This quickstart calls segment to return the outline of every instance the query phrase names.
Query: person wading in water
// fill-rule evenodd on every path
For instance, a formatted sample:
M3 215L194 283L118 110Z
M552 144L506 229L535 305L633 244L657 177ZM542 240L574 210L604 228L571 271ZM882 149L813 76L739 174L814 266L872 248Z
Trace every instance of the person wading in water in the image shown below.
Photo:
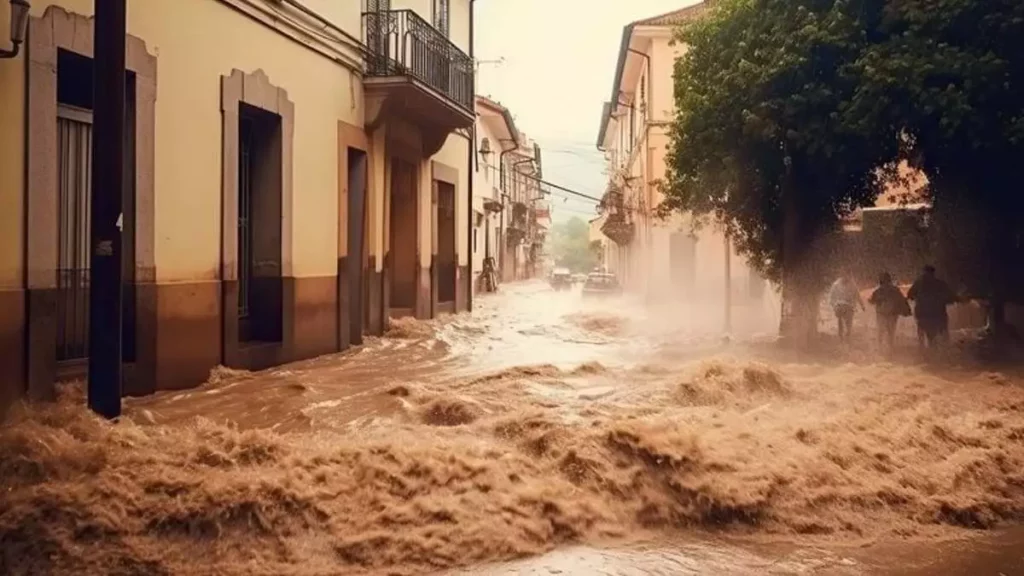
M937 277L935 268L928 264L924 269L922 274L912 285L908 293L908 299L914 301L914 314L918 328L919 346L932 349L948 334L948 317L947 306L956 302L957 298L949 287L947 283Z
M894 348L895 333L899 316L910 316L910 307L901 291L894 285L892 277L888 272L882 272L879 277L879 285L870 296L869 301L876 309L876 319L879 345L885 349L887 353L891 354Z
M864 311L865 306L857 287L849 275L844 273L833 283L829 291L829 303L835 314L838 324L838 335L840 342L850 342L853 320L857 305Z

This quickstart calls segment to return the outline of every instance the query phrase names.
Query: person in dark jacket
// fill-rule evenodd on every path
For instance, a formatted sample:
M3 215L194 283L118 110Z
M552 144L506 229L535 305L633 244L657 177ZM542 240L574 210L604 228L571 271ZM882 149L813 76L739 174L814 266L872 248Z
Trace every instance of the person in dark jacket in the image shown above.
M948 317L947 306L956 302L957 298L946 282L938 278L934 267L930 265L924 267L923 273L912 285L908 293L908 299L915 301L914 314L917 324L920 345L932 348L948 333Z
M878 285L869 298L869 303L875 306L879 345L884 347L890 353L894 347L895 333L899 317L909 315L910 309L906 299L898 287L894 285L892 277L888 272L882 272L879 277Z

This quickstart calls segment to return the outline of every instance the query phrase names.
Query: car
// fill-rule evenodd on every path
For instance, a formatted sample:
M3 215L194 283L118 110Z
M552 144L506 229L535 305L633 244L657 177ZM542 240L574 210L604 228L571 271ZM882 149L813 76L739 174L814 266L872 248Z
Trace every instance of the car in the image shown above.
M577 273L572 275L572 280L573 284L582 284L586 282L587 276L586 274Z
M583 297L594 297L620 295L622 291L621 287L615 275L610 273L600 272L593 272L588 275L582 290Z
M557 268L552 271L551 276L549 281L552 288L557 291L568 290L572 288L572 282L570 270L563 268Z

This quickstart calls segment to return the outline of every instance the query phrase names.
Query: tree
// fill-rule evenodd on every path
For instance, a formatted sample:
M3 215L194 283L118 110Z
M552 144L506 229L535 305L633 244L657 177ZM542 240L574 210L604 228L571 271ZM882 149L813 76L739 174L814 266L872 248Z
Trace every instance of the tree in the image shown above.
M596 263L596 256L592 250L589 237L589 224L581 218L575 217L567 221L554 224L550 233L553 255L557 266L565 267L574 272L588 272Z
M691 213L699 225L712 219L722 224L740 252L768 278L782 282L784 300L793 308L781 331L802 341L816 331L817 301L828 274L826 263L814 249L816 240L837 228L841 218L857 207L872 204L894 172L899 143L894 126L851 121L847 112L859 88L858 62L870 38L865 32L881 14L881 0L723 0L703 17L683 27L677 39L689 47L675 67L676 114L671 131L670 155L662 214L677 210Z
M1019 164L1024 157L1024 4L1019 0L891 0L871 34L871 40L854 69L860 83L849 112L867 126L885 124L902 128L909 158L929 176L938 251L942 271L972 294L991 301L991 325L1001 329L1005 302L1024 300L1024 238L1024 201Z

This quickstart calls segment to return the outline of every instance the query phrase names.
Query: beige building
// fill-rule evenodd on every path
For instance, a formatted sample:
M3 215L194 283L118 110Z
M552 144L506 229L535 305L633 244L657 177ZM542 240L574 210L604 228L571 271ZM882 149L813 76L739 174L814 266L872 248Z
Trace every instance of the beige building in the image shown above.
M476 100L476 123L477 153L474 177L475 181L473 198L474 212L473 247L473 270L476 276L476 290L485 290L482 275L485 259L491 258L496 271L500 271L500 264L504 255L503 245L505 189L503 184L501 166L506 156L519 148L521 137L510 111L504 106L489 98L477 95Z
M686 47L672 43L674 27L703 14L707 5L699 4L676 11L634 22L624 27L610 100L603 109L597 144L608 160L609 185L602 202L602 217L592 222L610 242L602 244L602 262L621 277L627 289L642 294L653 302L681 298L691 301L721 299L729 285L733 302L762 301L765 284L735 253L720 230L707 226L695 235L685 215L666 221L655 218L654 211L664 198L658 186L665 175L670 125L674 116L674 63Z
M503 252L500 265L504 281L522 280L532 277L536 265L535 232L537 202L542 200L540 184L540 147L524 133L520 133L520 145L505 155L500 166L504 202L508 209L504 215L503 228Z
M500 103L490 98L477 95L476 100L477 122L476 126L477 156L475 169L474 204L475 220L473 232L475 238L474 271L477 275L477 289L484 289L481 273L485 259L491 256L499 281L504 282L524 279L536 275L541 267L544 240L550 224L550 212L542 197L541 188L540 147L517 129L511 112Z
M389 317L412 315L423 318L471 307L471 161L474 115L471 0L150 0L128 2L127 187L121 194L124 295L123 339L126 395L198 385L216 365L256 369L341 350L385 329ZM46 398L62 373L79 373L88 356L89 230L93 33L93 0L32 0L27 40L16 57L0 60L0 264L0 404L23 394ZM8 0L0 0L0 30L9 30Z

